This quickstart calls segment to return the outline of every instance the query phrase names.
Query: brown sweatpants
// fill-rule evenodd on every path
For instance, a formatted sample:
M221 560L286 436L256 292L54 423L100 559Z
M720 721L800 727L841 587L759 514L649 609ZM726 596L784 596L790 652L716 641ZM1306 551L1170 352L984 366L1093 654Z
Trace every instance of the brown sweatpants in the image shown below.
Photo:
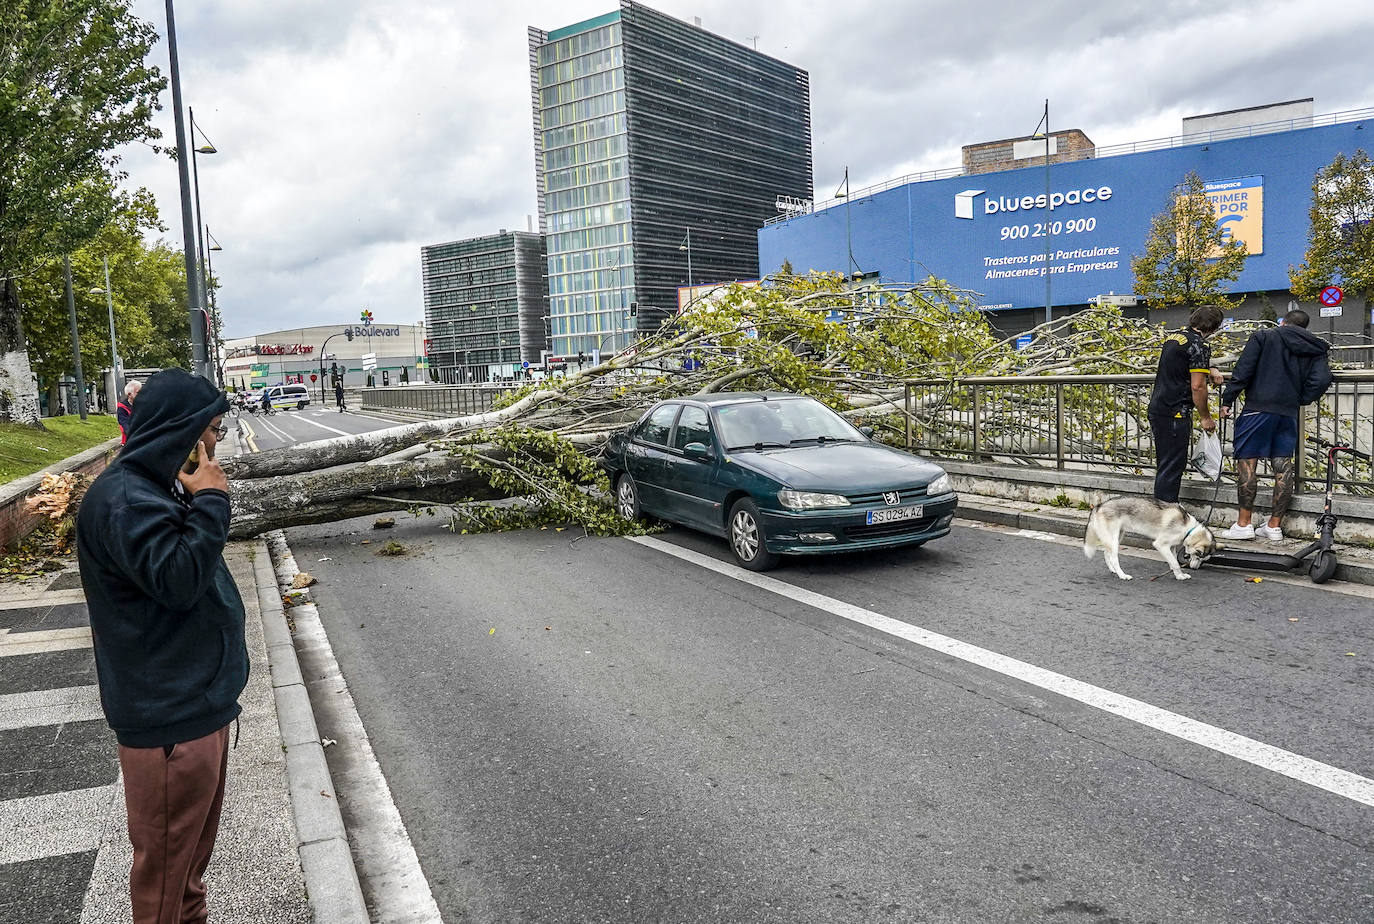
M124 780L129 832L134 852L130 886L134 924L198 924L207 920L206 891L203 879L216 839L226 781L229 726L203 737L174 745L169 755L163 747L133 748L120 745L118 751Z

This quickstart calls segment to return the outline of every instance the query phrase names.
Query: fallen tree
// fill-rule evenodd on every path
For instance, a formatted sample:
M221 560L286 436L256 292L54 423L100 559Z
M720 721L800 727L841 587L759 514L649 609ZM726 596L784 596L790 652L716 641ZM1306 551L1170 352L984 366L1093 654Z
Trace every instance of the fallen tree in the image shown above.
M968 293L933 278L917 285L849 288L838 274L770 277L763 286L732 285L688 309L657 332L594 368L514 392L488 413L404 425L359 436L340 437L227 460L224 465L233 483L235 536L249 536L274 528L410 507L528 496L548 517L563 517L598 532L618 531L595 460L609 434L661 399L718 391L768 390L804 393L876 428L880 437L898 442L910 422L953 445L963 438L959 421L968 398L956 387L925 389L908 409L905 384L915 379L951 382L969 376L1152 372L1165 331L1161 326L1125 317L1115 308L1092 308L1033 328L1029 346L998 334ZM1076 394L1067 409L1079 440L1099 446L1120 439L1119 414L1105 413L1102 399ZM1213 347L1217 355L1240 348L1238 339Z

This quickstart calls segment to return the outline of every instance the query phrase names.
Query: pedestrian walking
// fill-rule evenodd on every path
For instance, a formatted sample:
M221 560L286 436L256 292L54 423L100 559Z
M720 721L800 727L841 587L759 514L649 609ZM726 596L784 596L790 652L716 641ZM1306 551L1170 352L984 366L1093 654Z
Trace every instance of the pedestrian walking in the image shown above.
M121 445L127 442L132 412L132 406L143 385L137 380L131 380L126 383L124 391L124 399L117 404L116 415L118 424L121 434Z
M1288 312L1278 327L1255 332L1246 344L1221 398L1221 417L1230 417L1236 399L1245 394L1241 412L1236 418L1233 444L1237 470L1238 518L1232 526L1218 534L1223 538L1243 541L1257 537L1276 541L1284 539L1281 524L1296 488L1295 452L1297 447L1298 419L1304 405L1317 401L1333 381L1328 358L1329 344L1308 331L1309 315L1300 309ZM1266 524L1257 527L1251 524L1258 487L1258 462L1267 458L1275 481L1271 514Z
M226 783L230 724L237 719L249 669L242 600L222 557L230 521L228 482L214 455L229 402L211 383L176 368L151 375L139 395L128 440L117 460L90 486L77 515L77 546L81 578L89 612L102 709L117 739L133 853L130 888L134 924L166 924L207 921L205 874L216 839Z
M342 413L346 410L344 393L344 389L340 380L336 380L334 386L334 393L336 400L337 410Z
M1218 371L1211 368L1211 351L1207 341L1222 325L1222 313L1217 307L1199 307L1191 313L1187 327L1168 336L1162 348L1148 410L1148 417L1154 441L1157 461L1154 495L1157 500L1173 503L1178 501L1182 475L1187 463L1192 427L1192 409L1197 408L1201 428L1206 432L1213 432L1217 426L1208 406L1208 378L1218 385L1224 380Z

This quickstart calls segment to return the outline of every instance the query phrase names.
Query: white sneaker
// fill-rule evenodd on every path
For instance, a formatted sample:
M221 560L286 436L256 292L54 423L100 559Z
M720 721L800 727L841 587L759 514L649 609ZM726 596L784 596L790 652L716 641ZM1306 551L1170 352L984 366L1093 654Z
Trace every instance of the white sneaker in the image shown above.
M1241 526L1237 524L1233 524L1232 526L1217 534L1219 538L1235 540L1250 540L1255 538L1256 534L1256 530L1253 525Z
M1254 528L1254 535L1260 538L1273 541L1281 541L1285 538L1280 527L1272 527L1265 525Z

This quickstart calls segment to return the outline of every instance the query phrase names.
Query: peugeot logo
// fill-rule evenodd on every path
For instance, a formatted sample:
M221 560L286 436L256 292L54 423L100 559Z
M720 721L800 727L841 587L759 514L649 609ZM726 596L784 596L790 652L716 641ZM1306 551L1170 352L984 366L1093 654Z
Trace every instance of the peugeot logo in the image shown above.
M889 506L897 506L900 502L900 493L897 491L887 491L883 493L884 502Z

